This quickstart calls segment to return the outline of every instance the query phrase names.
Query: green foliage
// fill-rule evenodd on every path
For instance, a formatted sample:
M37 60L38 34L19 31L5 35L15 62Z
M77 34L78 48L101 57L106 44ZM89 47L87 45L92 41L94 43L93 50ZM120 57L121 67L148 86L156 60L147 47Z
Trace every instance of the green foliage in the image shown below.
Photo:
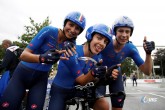
M19 46L20 48L24 48L26 45L22 43L17 41L13 41L13 44Z
M31 26L23 26L25 27L25 31L27 31L22 35L17 38L20 39L21 43L20 45L19 42L15 42L22 47L26 47L32 39L42 28L51 24L50 19L49 21L49 17L48 17L41 23L35 23L33 19L32 18L28 18L30 19Z
M24 25L25 29L26 32L20 36L18 36L18 39L21 41L13 41L13 44L16 45L20 46L21 48L25 48L32 39L42 28L51 24L50 19L49 21L49 17L48 17L41 23L35 23L33 19L32 18L28 18L30 19L31 26L25 26ZM0 46L0 59L1 61L4 55L4 51L5 52L1 45Z
M127 76L130 76L131 73L134 73L132 72L137 70L136 66L134 62L131 58L127 58L122 62L121 67L122 73L126 73Z
M165 76L165 49L164 48L161 48L157 49L157 50L154 54L154 65L160 66L160 68L155 68L156 75Z
M2 45L0 45L0 61L1 61L4 55L5 50L2 48Z

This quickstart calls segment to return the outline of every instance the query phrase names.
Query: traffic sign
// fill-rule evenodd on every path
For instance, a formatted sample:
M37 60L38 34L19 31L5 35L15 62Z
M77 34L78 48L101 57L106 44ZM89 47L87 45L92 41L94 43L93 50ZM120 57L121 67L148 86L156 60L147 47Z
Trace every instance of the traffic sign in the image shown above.
M155 68L160 68L160 66L158 65L156 66L152 66Z

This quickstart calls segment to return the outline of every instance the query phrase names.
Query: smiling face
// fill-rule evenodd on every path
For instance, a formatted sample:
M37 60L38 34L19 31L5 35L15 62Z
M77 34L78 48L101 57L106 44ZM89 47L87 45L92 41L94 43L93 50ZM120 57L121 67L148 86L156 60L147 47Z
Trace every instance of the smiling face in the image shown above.
M120 44L124 45L124 44L128 42L129 39L131 34L131 28L125 27L118 27L116 30L116 38Z
M90 43L90 48L93 54L98 54L105 48L109 41L107 38L102 35L98 33L95 33L93 36L93 37Z
M66 22L66 24L64 28L64 32L67 38L69 39L76 38L80 33L81 29L82 28L73 22L69 20Z

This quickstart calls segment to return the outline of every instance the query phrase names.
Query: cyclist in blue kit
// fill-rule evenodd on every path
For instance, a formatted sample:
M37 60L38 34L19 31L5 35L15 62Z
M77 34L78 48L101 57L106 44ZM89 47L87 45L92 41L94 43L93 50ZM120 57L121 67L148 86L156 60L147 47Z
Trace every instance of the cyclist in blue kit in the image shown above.
M51 87L50 95L50 99L49 106L48 110L65 110L66 105L65 102L75 96L75 90L74 88L76 84L83 85L84 85L89 82L94 80L97 75L101 74L105 74L106 69L105 66L95 66L93 62L89 60L90 61L85 61L79 60L79 58L84 57L89 57L94 59L98 62L99 62L101 57L99 54L106 46L108 44L111 42L111 35L109 31L110 29L109 27L103 24L96 24L96 25L89 27L86 33L87 42L86 42L82 45L76 45L76 50L77 54L72 55L69 60L60 60L58 67L58 70ZM98 101L102 104L102 109L100 110L109 110L109 104L104 98L100 98ZM119 70L115 69L113 71L113 78L117 77L118 71ZM96 110L100 108L97 104L93 106L93 109Z
M143 74L150 75L152 71L152 67L151 52L155 49L155 45L153 41L149 42L146 40L146 36L144 39L143 44L144 49L146 53L146 58L144 62L142 58L141 58L137 49L133 43L129 41L129 37L130 38L132 34L134 29L134 25L132 21L129 17L124 16L120 17L114 22L114 23L112 27L112 32L114 36L115 34L115 39L113 39L113 42L109 44L108 45L101 53L103 58L103 65L105 65L109 67L116 64L122 63L123 60L128 57L132 58L141 71L145 73ZM122 78L122 74L120 73L117 78L118 79L109 81L109 90L111 93L115 93L119 91L124 91L123 83ZM121 99L123 99L122 96L118 96L120 97L111 97L112 106L112 110L122 110L123 104L124 104L124 100ZM105 93L105 89L106 88L102 89Z
M59 59L68 60L69 54L70 56L74 55L69 53L69 49L71 49L70 51L71 53L72 48L71 44L66 43L66 41L75 40L80 33L84 30L86 24L86 20L84 16L79 12L71 12L65 17L63 30L60 29L55 27L47 26L42 29L41 30L31 41L27 47L25 49L20 57L22 61L19 64L14 72L12 77L6 90L0 101L0 110L19 110L22 101L25 94L26 89L29 89L28 93L27 100L26 110L42 110L43 108L44 103L46 94L48 75L48 73L53 64L57 62ZM63 56L60 55L64 53L65 55Z

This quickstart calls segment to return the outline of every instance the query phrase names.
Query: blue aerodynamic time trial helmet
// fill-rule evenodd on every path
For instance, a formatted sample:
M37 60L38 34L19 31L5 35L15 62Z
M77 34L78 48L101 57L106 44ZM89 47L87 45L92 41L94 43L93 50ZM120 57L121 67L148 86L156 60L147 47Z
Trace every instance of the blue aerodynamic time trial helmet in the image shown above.
M132 34L134 29L134 25L132 21L129 17L125 16L120 16L122 17L117 18L113 24L112 27L112 34L115 35L116 35L116 31L117 27L127 27L131 28L131 36Z
M64 27L66 25L66 21L69 20L75 23L79 26L81 27L81 32L85 29L86 23L86 19L82 13L78 12L73 12L69 13L65 18L64 21Z
M112 40L112 36L111 32L112 34L111 28L104 24L98 24L91 26L87 29L86 33L86 37L87 41L91 41L93 36L93 33L98 33L106 37L109 41L108 43L110 43Z

